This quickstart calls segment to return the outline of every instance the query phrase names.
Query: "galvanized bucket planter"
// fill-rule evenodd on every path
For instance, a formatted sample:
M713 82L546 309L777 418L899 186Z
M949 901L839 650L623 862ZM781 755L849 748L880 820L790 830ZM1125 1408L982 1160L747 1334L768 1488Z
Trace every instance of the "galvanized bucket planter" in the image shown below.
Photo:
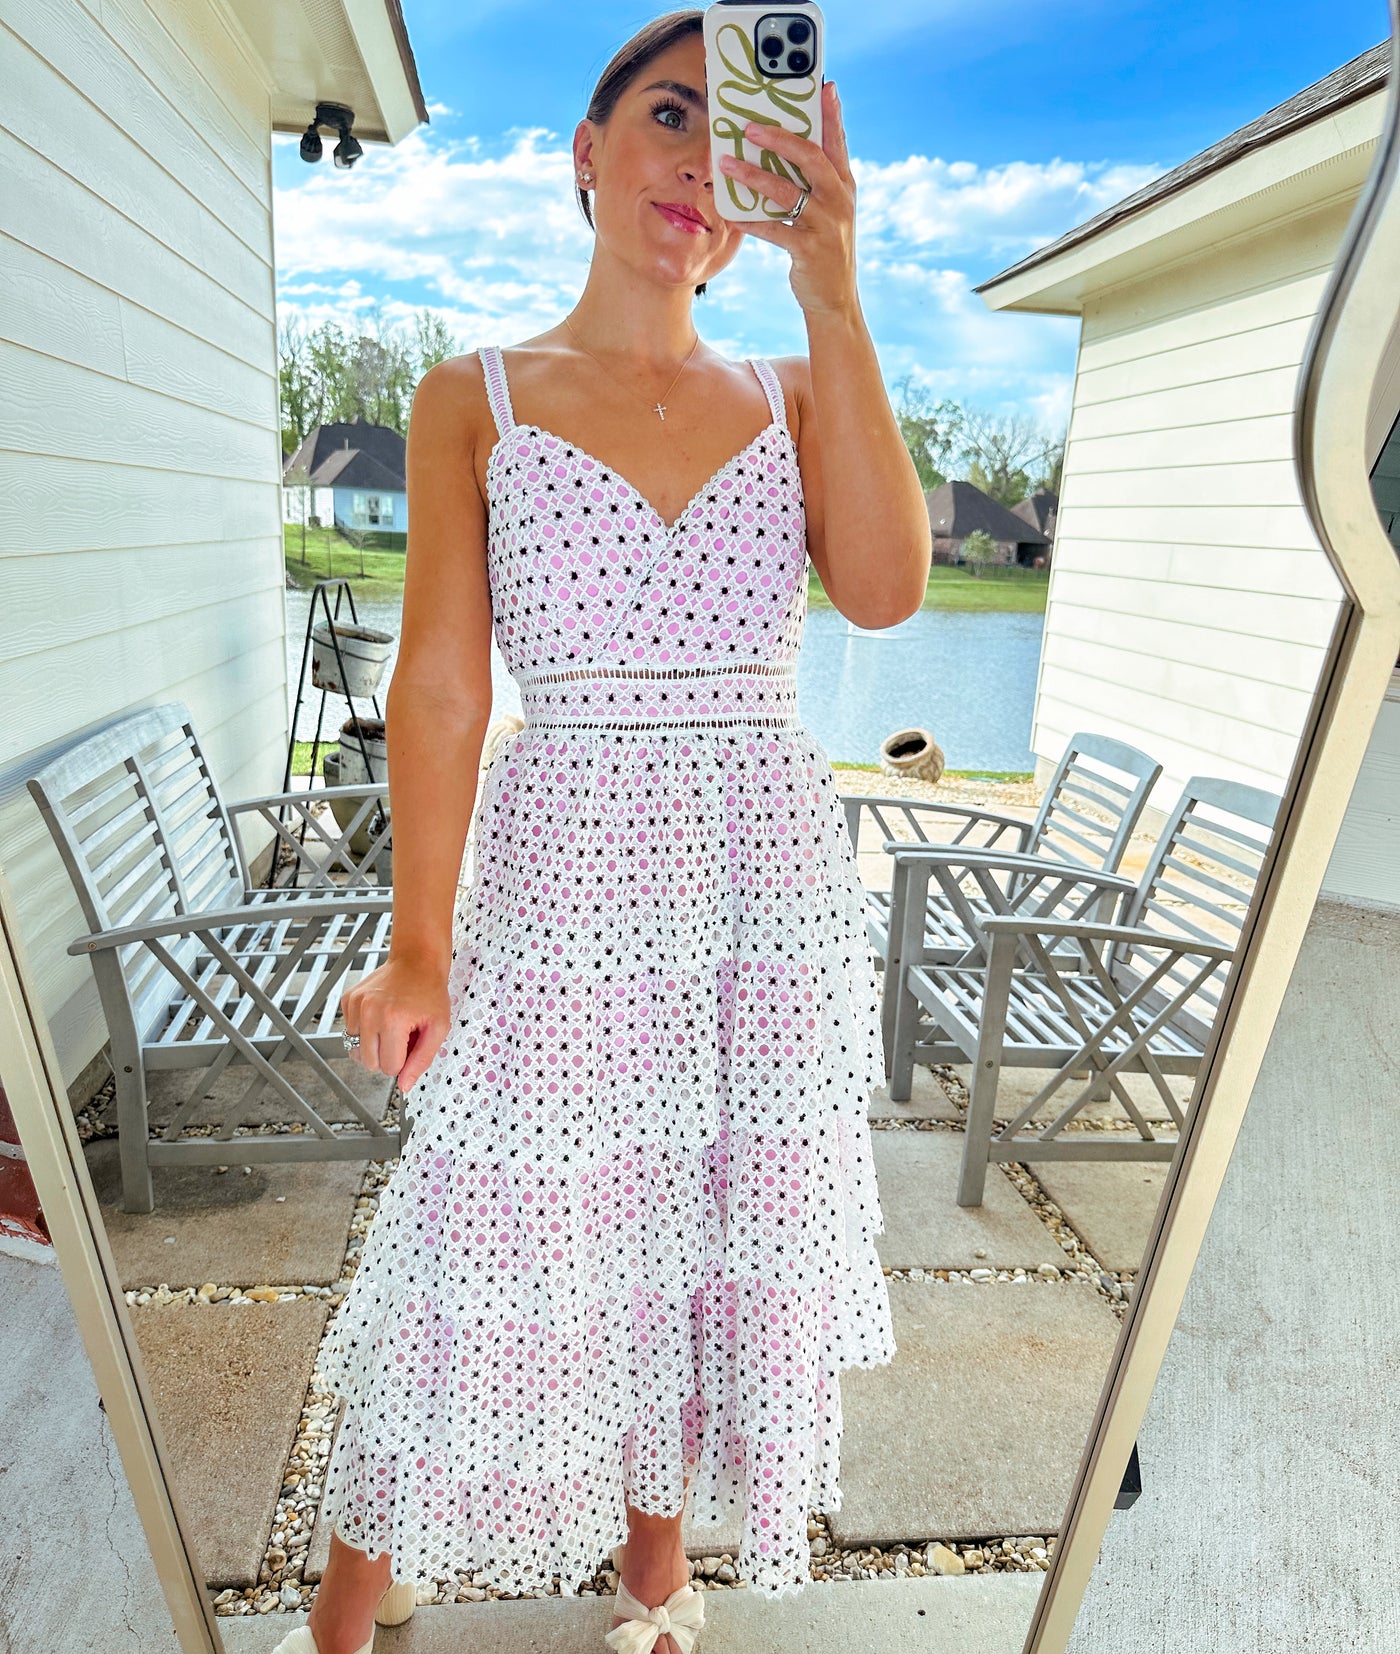
M894 732L885 738L880 747L880 767L886 774L908 776L932 783L939 781L945 767L945 755L927 730L920 728L909 728Z
M345 755L341 749L329 746L324 753L322 764L325 783L328 788L351 785L363 784L364 778L347 777L343 772L342 760ZM362 800L353 798L332 798L328 801L334 818L341 832L348 828L362 808ZM349 842L350 853L358 863L369 852L374 824L373 817L368 817L352 835ZM355 767L362 771L364 767L358 751L353 751Z
M382 719L352 717L342 724L339 734L339 772L342 786L387 781L387 746L385 724ZM366 757L373 774L366 774Z
M312 631L312 682L316 688L351 697L373 697L381 680L395 639L394 634L356 624L338 623L333 627L323 624ZM341 684L341 661L348 684ZM337 643L339 647L339 662L336 651Z

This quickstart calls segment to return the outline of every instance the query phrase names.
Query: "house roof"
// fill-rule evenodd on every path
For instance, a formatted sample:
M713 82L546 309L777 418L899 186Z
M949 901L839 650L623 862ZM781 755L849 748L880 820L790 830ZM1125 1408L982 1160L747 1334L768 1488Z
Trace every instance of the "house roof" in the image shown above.
M1056 257L1068 249L1088 241L1255 150L1263 148L1291 131L1315 122L1386 85L1391 47L1388 39L1367 50L1324 77L1090 219L972 289L979 294Z
M976 530L985 531L993 540L1023 544L1050 544L1049 537L969 482L954 480L924 494L933 534L937 537L961 540Z
M328 484L333 480L339 485L399 490L406 489L406 441L402 434L390 427L366 423L358 415L354 421L325 424L313 428L284 466L284 477L304 467L315 483ZM373 464L373 470L364 470L348 480L344 473L349 462L340 455L357 454ZM333 470L326 470L331 461L339 459Z
M370 489L380 492L402 492L406 490L406 482L404 477L391 471L372 456L355 449L342 449L333 451L324 464L311 474L311 481L318 486L333 486L343 488Z
M1055 519L1058 509L1058 494L1045 488L1038 488L1028 498L1009 508L1012 514L1022 518L1044 533L1049 534L1049 524Z

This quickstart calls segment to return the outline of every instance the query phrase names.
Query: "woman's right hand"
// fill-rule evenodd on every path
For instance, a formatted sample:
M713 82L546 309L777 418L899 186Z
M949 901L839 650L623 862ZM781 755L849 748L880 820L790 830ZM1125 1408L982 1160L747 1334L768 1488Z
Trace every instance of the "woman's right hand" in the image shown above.
M353 1055L367 1069L396 1077L400 1091L407 1093L430 1065L447 1036L450 1024L450 1006L447 969L441 964L406 958L397 959L393 955L344 993L341 1004L345 1033L360 1036Z

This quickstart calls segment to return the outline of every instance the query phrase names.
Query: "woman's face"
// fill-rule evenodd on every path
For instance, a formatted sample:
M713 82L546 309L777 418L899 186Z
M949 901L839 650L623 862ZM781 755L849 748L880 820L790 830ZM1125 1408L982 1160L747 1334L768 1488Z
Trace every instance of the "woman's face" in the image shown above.
M615 256L667 285L697 286L730 264L746 232L716 213L711 171L702 37L698 33L672 45L635 74L605 126L580 121L574 144L575 171L593 171L592 208L597 234Z

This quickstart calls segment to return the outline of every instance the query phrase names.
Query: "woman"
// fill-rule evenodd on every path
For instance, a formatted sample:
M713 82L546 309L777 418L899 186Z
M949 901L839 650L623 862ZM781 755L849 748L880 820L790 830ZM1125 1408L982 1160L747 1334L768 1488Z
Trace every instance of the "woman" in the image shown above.
M853 179L834 85L823 86L823 144L764 128L763 141L810 180L811 190L745 162L731 176L769 201L773 221L739 226L717 214L707 135L701 10L658 17L613 57L573 138L578 197L597 239L585 289L564 323L505 351L493 347L436 365L418 386L407 450L413 517L401 645L387 704L396 876L391 955L344 997L345 1028L360 1061L411 1091L412 1127L322 1355L322 1372L349 1403L327 1471L324 1511L338 1520L303 1654L359 1651L389 1582L463 1573L513 1592L579 1585L624 1538L614 1648L688 1654L700 1616L680 1535L686 1487L697 1523L743 1515L739 1575L769 1593L799 1588L808 1578L807 1510L838 1507L839 1368L888 1362L895 1348L873 1236L882 1228L865 1121L870 1087L884 1080L875 980L855 863L827 755L795 715L795 677L811 560L834 604L862 627L892 626L920 606L931 553L925 499L887 397L855 287ZM811 355L737 364L700 342L691 300L734 260L747 234L787 249ZM485 771L466 893L457 889L489 711L492 626L527 715Z

